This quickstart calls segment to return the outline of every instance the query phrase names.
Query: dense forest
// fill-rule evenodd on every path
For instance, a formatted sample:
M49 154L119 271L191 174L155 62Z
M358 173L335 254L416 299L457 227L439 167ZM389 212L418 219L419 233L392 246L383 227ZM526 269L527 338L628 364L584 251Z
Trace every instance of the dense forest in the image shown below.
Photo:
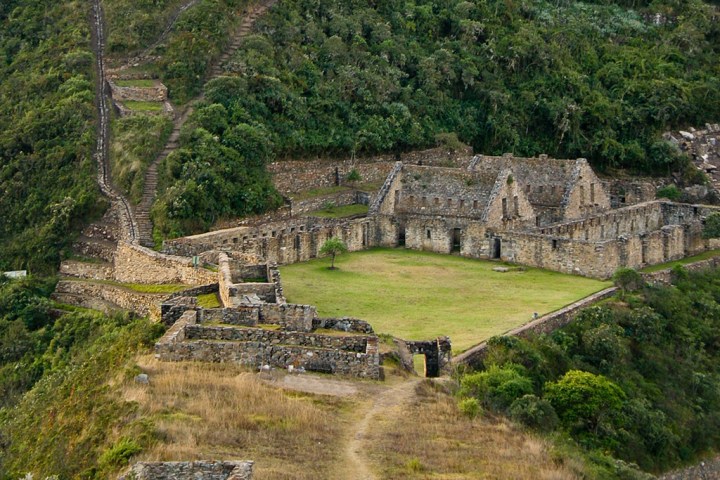
M242 124L265 137L271 158L353 155L416 149L435 145L439 134L452 133L481 153L529 155L545 153L561 158L587 157L598 169L625 168L638 172L667 174L672 170L683 170L684 161L678 151L659 137L665 129L716 121L720 112L720 70L717 61L720 38L716 7L698 0L641 2L503 1L342 1L283 0L259 22L258 33L247 38L227 67L228 76L213 80L206 85L207 114L214 123L207 139L217 138L218 148L228 147L227 133ZM186 142L186 154L171 159L164 171L169 187L158 204L154 217L165 236L190 232L222 215L244 214L249 210L247 202L233 208L220 196L228 190L219 186L223 170L211 162L206 170L213 181L187 182L182 164L193 163L208 142ZM191 224L198 214L205 222Z
M720 34L715 8L701 1L656 1L646 8L644 2L506 1L350 1L296 1L281 2L260 24L258 35L248 38L228 68L237 77L217 80L207 86L207 98L226 107L230 122L247 117L271 130L279 156L296 156L401 150L429 146L438 132L456 132L460 139L482 153L532 155L547 153L562 158L587 157L598 167L630 167L638 170L666 172L674 157L658 135L670 126L699 125L718 118L720 111L720 72L717 62ZM662 14L660 25L655 25L649 16ZM615 3L644 7L637 11L624 8Z
M636 464L646 471L661 471L695 460L698 456L720 448L720 283L720 272L713 270L689 274L680 268L675 271L674 285L667 287L642 287L636 292L627 291L606 305L585 309L574 323L549 335L532 337L528 340L506 337L491 339L483 370L466 374L461 380L464 409L472 414L480 408L505 415L538 430L569 436L588 451L588 455L606 468L613 465L607 456Z
M95 138L93 101L94 87L92 74L93 56L89 48L88 6L82 2L39 0L4 0L0 5L0 270L27 269L39 273L46 273L56 269L62 252L66 249L74 231L99 209L93 154Z

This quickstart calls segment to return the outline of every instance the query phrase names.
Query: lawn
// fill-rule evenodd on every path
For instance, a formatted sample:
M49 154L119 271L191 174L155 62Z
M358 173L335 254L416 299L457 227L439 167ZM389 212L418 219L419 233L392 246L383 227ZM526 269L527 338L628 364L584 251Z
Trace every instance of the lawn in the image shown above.
M367 205L357 204L351 204L353 205L337 206L333 206L307 214L310 216L325 218L342 218L359 215L366 215L369 209Z
M497 335L531 320L533 313L544 314L560 308L610 285L606 282L531 268L515 269L504 273L492 271L501 263L401 249L375 249L337 256L338 270L328 270L330 259L319 259L280 268L287 302L317 305L321 317L353 316L369 321L377 333L387 333L410 340L428 339L443 335L451 337L454 351L459 352L492 336Z
M123 104L129 109L135 111L162 111L164 107L163 102L139 101L131 101L123 101Z
M124 79L120 80L116 80L115 82L117 86L124 87L130 87L151 88L155 86L157 82L151 79Z

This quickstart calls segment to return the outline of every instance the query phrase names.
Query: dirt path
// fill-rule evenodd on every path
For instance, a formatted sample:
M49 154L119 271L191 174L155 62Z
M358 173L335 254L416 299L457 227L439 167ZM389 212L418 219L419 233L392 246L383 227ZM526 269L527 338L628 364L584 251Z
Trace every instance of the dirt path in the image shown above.
M346 445L344 453L345 458L343 477L348 480L374 480L378 477L372 472L369 460L366 455L365 440L373 419L379 414L406 404L412 401L415 396L415 388L421 380L420 378L413 378L382 391L373 398L361 409L359 418L351 427L349 440Z
M375 417L408 404L415 398L416 387L424 379L417 377L413 377L391 386L379 384L347 381L311 375L289 375L282 373L260 373L260 378L265 382L277 387L321 395L329 395L357 400L359 405L353 419L348 426L347 440L342 456L341 465L338 469L336 478L348 480L375 480L379 478L373 473L370 460L366 456L366 439Z

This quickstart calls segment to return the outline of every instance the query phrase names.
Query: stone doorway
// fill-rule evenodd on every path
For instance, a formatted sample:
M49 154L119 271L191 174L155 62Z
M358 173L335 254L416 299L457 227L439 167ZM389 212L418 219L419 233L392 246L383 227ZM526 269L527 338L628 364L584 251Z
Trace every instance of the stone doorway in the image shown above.
M452 247L451 251L455 253L460 253L462 246L462 230L459 228L454 228L452 232Z
M398 230L398 246L405 246L406 244L406 230L404 225L401 225Z
M492 245L492 258L495 259L500 259L502 254L502 240L499 238L493 238Z

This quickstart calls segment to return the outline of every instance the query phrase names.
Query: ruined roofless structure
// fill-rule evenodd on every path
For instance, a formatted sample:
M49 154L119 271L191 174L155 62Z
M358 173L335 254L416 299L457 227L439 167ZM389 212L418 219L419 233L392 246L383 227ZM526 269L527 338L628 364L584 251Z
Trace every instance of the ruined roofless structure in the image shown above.
M606 188L585 159L559 160L545 157L521 158L506 155L501 157L476 156L454 161L456 167L423 164L422 159L394 163L378 192L365 195L369 202L368 215L345 219L326 219L303 215L267 221L254 225L221 230L165 242L165 251L181 255L202 255L211 262L219 250L257 262L294 263L318 257L320 247L329 238L338 237L353 251L376 247L404 247L441 253L454 253L473 258L495 259L567 273L607 279L620 267L641 268L682 258L711 249L710 242L701 236L706 216L719 209L710 206L690 205L654 200L613 209Z

